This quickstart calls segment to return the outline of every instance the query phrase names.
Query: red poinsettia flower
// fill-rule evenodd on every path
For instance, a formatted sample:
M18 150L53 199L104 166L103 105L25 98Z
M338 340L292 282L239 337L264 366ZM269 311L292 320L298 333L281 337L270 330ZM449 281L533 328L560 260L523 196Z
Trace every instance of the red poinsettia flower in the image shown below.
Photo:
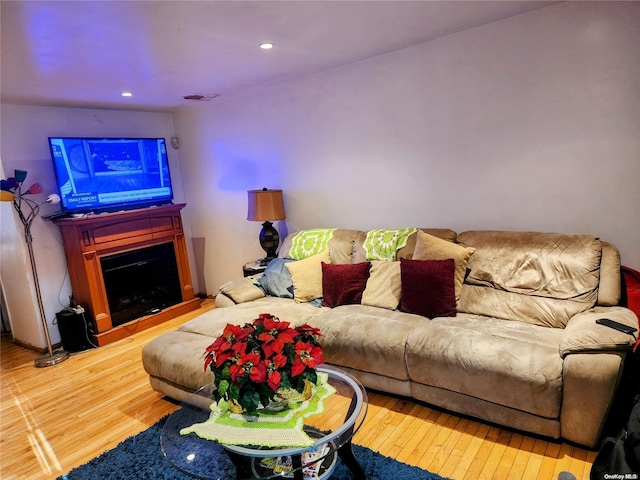
M231 324L227 324L224 329L222 334L205 350L205 371L210 364L215 361L215 365L219 367L226 361L238 353L243 353L246 349L246 340L253 331L253 328L249 328Z
M291 369L291 373L294 377L302 373L305 369L307 367L315 369L317 365L323 363L322 353L322 349L309 343L299 341L294 345L295 355L295 359Z
M237 342L233 344L232 348L219 353L215 355L215 366L219 367L223 366L225 362L232 359L240 356L241 354L246 352L247 346L247 342Z
M214 343L207 348L205 352L211 352L215 354L218 354L228 350L232 350L236 351L239 350L238 342L244 342L249 337L253 330L251 327L244 327L237 325L227 324L222 334L216 339Z
M307 324L304 324L304 325L297 327L296 330L298 333L304 336L318 337L322 337L323 336L320 330L320 329L311 326Z
M233 400L248 412L254 412L260 403L265 404L272 400L285 381L287 387L296 388L300 393L307 383L307 373L312 378L317 365L322 363L322 348L317 339L321 334L317 328L305 325L292 329L289 322L282 322L276 317L268 313L262 314L251 323L240 326L227 324L223 332L205 351L205 369L210 368L215 375L216 399ZM239 388L229 388L229 382L235 383ZM290 381L294 377L298 377L295 382ZM260 396L260 402L256 401L256 396Z
M270 358L275 353L281 353L286 343L293 343L294 340L298 333L296 330L289 327L289 322L281 322L274 318L264 318L263 323L265 330L266 331L259 335L258 340L262 342L262 348L266 358Z
M248 374L251 381L257 383L265 383L267 380L267 369L264 362L262 362L259 354L251 352L247 353L242 353L237 363L230 366L230 374L232 381L236 381L238 377L242 377L246 374Z
M280 387L282 376L280 372L276 370L274 371L268 371L267 382L268 385L274 392L278 390Z
M286 366L287 361L287 357L277 352L274 356L267 360L265 360L265 364L267 369L267 382L269 387L275 392L277 391L280 386L281 381L282 377L280 369Z

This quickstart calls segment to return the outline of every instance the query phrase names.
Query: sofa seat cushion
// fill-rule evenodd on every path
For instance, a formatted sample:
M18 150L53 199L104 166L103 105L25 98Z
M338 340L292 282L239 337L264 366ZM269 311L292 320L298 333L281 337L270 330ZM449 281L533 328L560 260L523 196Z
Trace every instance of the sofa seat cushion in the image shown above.
M251 302L239 304L224 308L217 308L208 311L179 327L179 331L194 333L210 337L210 344L221 334L227 324L241 325L252 322L262 313L269 313L277 317L282 321L287 321L294 327L307 323L311 317L318 314L327 308L318 308L306 303L297 303L292 299L273 297L264 297Z
M151 376L161 378L194 391L204 385L213 382L214 376L210 370L204 371L204 350L214 341L211 337L176 330L164 333L144 346L142 353L143 368Z
M547 418L558 418L562 399L562 359L559 354L559 346L564 331L524 323L466 314L460 314L453 318L435 318L412 331L408 337L407 350L407 368L411 381L479 398L492 403L516 409Z
M347 366L360 371L372 373L404 381L408 379L408 375L405 362L405 345L410 331L423 322L428 322L427 318L402 312L361 305L344 305L326 311L311 318L309 324L320 329L323 335L321 341L325 362L340 366Z
M254 301L223 308L212 309L187 322L174 331L168 332L156 338L145 346L142 353L143 365L149 375L163 379L186 388L194 390L214 380L213 372L204 370L204 352L222 332L227 324L244 324L252 321L262 313L271 313L284 321L288 321L293 327L308 323L309 319L327 309L297 303L292 299L265 297Z

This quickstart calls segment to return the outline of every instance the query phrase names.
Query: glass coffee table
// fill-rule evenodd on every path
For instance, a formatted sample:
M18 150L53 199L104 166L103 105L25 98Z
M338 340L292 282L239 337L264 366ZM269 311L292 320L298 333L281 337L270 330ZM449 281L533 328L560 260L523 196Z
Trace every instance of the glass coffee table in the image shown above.
M354 455L351 446L353 436L363 424L368 409L368 401L365 389L354 377L332 366L322 365L317 370L326 374L328 385L336 391L323 400L324 406L322 412L303 419L304 423L303 430L310 438L308 447L265 447L252 444L252 436L257 431L250 428L242 429L240 435L246 435L246 444L226 444L203 438L194 433L184 433L184 429L209 420L212 412L210 407L215 401L213 394L213 384L201 388L186 400L179 409L170 415L166 421L161 434L161 445L164 455L174 467L196 478L211 480L238 480L284 478L291 478L295 480L309 480L330 478L339 457L351 471L355 479L364 480L365 474Z

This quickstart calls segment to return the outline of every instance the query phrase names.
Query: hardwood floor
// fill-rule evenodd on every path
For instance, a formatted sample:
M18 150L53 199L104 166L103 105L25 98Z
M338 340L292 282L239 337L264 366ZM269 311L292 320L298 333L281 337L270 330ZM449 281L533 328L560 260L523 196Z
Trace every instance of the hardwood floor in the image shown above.
M153 338L176 327L214 305L208 300L200 309L104 347L72 355L68 360L56 366L36 369L33 362L40 354L14 344L4 335L1 342L0 478L4 480L21 479L52 479L114 447L123 440L149 427L163 416L174 411L178 406L151 389L141 363L141 349ZM587 480L596 453L564 443L551 442L457 416L407 399L369 391L369 412L364 424L355 437L355 442L402 461L456 480L520 479L545 480L557 479L561 471L571 472L579 479Z

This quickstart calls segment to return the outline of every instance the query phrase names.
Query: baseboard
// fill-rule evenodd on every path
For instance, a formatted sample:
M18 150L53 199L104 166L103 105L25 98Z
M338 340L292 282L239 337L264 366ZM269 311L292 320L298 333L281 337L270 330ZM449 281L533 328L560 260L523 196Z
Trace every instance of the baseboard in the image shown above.
M47 347L38 347L28 344L17 339L13 338L12 341L15 344L20 346L42 354L49 354ZM62 348L62 343L52 344L52 351ZM10 335L12 332L8 332L2 335Z

